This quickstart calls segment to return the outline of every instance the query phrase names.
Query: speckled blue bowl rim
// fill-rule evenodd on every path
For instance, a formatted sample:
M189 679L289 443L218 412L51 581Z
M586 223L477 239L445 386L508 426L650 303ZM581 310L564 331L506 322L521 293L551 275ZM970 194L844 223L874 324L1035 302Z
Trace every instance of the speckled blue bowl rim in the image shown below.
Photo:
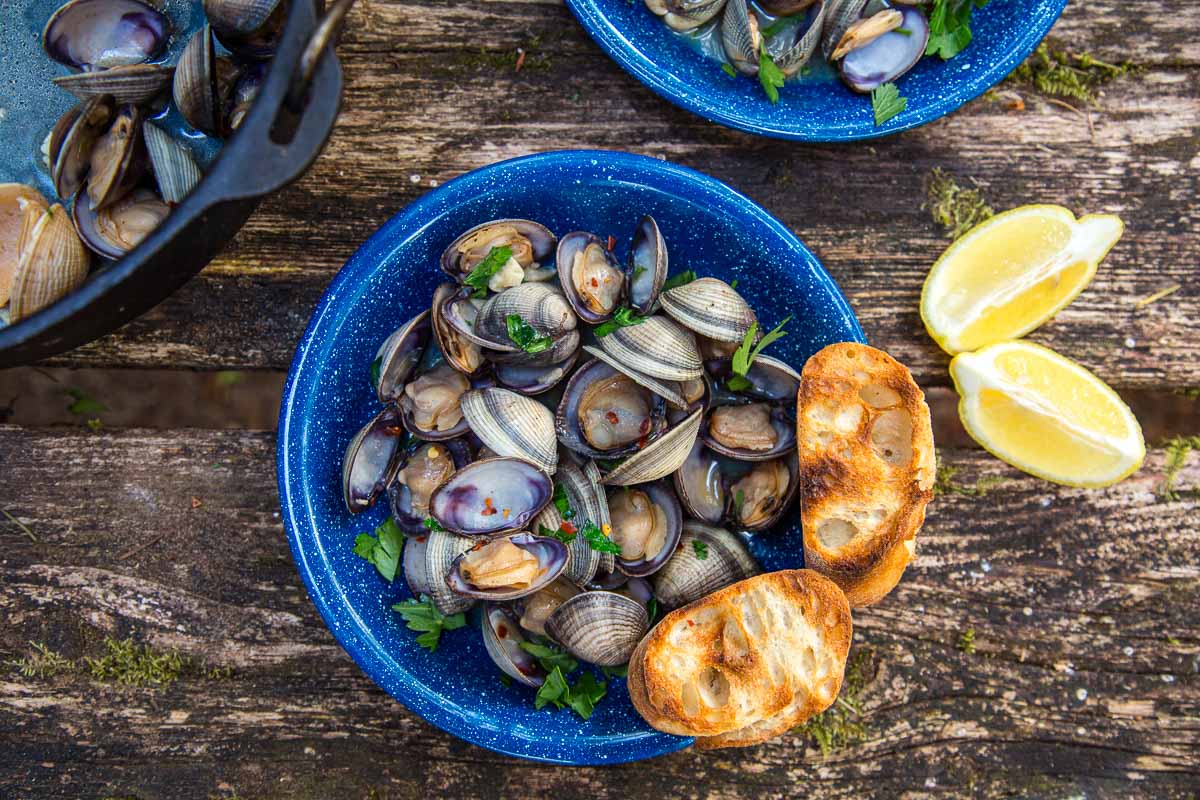
M543 741L510 738L502 741L484 734L484 727L439 706L420 686L410 682L410 673L386 652L337 587L313 525L314 507L303 489L302 453L309 433L305 399L313 393L314 370L305 370L309 354L320 344L317 335L345 291L349 291L361 272L423 235L427 220L436 209L454 206L454 199L486 192L488 186L523 173L587 165L589 170L602 170L617 179L637 179L643 186L648 172L663 184L689 188L767 226L794 250L797 264L804 264L820 287L828 291L831 313L842 318L858 341L866 340L848 301L811 251L787 227L747 197L718 180L679 165L648 157L612 151L557 151L514 158L469 172L423 195L382 225L345 264L321 296L293 359L282 399L277 436L277 478L283 520L297 569L314 604L337 641L374 682L411 711L433 725L471 743L511 756L549 763L577 765L618 764L650 758L683 749L694 740L653 731L633 740L625 739L615 753L596 748L565 758Z
M1037 47L1061 14L1069 0L1041 0L1042 12L1028 18L1028 24L1011 43L1009 53L980 70L974 70L944 94L937 95L930 101L914 103L912 98L904 112L882 126L838 119L835 115L825 115L824 119L799 118L782 120L768 120L764 114L773 108L764 101L747 107L744 112L735 107L730 108L701 84L690 83L676 72L660 70L624 33L611 24L602 7L608 0L565 0L568 6L593 40L626 71L661 97L684 109L711 121L750 133L774 138L812 142L857 141L878 138L918 127L948 114L981 95L1004 79ZM643 0L614 0L640 4ZM697 51L695 59L705 58Z

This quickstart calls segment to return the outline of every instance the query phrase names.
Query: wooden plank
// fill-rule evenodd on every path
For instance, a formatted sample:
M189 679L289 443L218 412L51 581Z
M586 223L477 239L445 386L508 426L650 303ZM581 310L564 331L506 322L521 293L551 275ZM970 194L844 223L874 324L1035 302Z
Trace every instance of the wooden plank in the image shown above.
M1200 214L1200 147L1194 125L1200 114L1197 68L1200 58L1200 7L1163 1L1072 3L1051 36L1062 44L1112 60L1135 59L1147 69L1110 85L1090 119L1030 96L1024 113L985 98L917 131L866 145L808 146L756 138L715 126L665 103L617 68L583 33L566 8L555 2L433 3L374 0L356 8L341 51L348 78L344 116L325 155L301 183L269 200L219 259L171 300L111 337L54 361L69 366L177 366L207 368L285 368L322 287L369 232L428 188L487 163L540 150L581 147L624 149L678 161L725 180L776 213L818 253L851 299L873 341L911 365L923 385L946 384L945 357L925 336L916 313L924 273L947 243L922 209L923 180L935 165L978 183L997 209L1029 202L1060 202L1076 210L1120 213L1128 229L1089 290L1033 338L1072 355L1121 388L1200 386L1200 287L1195 276L1200 234L1188 221ZM1170 299L1139 310L1136 301L1174 283L1183 285ZM522 71L512 67L518 46L528 51Z
M1140 474L1103 492L1065 489L1023 476L975 450L946 453L963 487L993 484L984 496L946 495L932 505L916 562L897 591L877 608L856 614L855 652L861 653L863 738L823 757L813 745L795 736L745 751L685 752L635 766L571 770L520 763L458 742L408 714L365 678L324 629L296 574L276 514L272 435L266 432L37 430L0 427L1 503L38 541L0 519L0 663L0 796L183 798L235 795L246 797L637 797L822 797L1187 797L1200 781L1200 685L1195 621L1200 600L1200 495L1165 503L1158 496L1164 454L1154 451ZM46 677L24 677L6 662L28 655L30 641L43 642L69 659L98 655L105 636L129 637L233 672L215 679L194 668L166 688L122 688L73 670ZM1181 490L1200 485L1200 456L1178 476ZM967 629L976 635L973 655L959 648Z

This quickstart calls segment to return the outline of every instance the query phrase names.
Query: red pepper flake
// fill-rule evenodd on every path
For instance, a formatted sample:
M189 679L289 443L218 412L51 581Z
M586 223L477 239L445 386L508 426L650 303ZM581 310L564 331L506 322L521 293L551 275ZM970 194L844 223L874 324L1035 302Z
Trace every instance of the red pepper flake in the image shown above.
M651 426L651 422L649 418L645 418L642 422L639 427L639 432L643 437L648 434Z
M384 427L384 431L388 436L399 437L405 435L406 431L402 426L394 425L389 425Z
M503 639L507 637L508 631L506 627L502 624L496 627L496 633L498 638Z
M569 535L577 534L578 528L572 523L568 521L563 521L560 527L560 530Z
M612 252L614 249L616 241L614 237L610 234L607 240L607 248L609 252Z
M420 543L421 543L425 542L427 538L425 535L421 535L416 537L416 541Z
M519 72L524 63L526 56L526 51L522 48L517 48L518 57L517 58L515 68L515 72Z
M484 509L480 512L483 517L495 515L499 511L494 507L492 498L485 498Z
M615 425L619 423L619 417L614 411L609 411L604 414L606 418L611 424Z
M687 623L689 627L691 627L695 625L694 621L688 618Z
M599 286L599 284L598 280L594 277L590 279L591 287L595 288Z

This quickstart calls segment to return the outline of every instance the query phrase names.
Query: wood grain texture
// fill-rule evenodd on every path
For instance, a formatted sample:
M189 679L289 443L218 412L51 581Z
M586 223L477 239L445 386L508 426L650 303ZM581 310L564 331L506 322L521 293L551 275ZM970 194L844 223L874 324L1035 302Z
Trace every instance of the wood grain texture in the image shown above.
M921 129L871 144L811 146L756 138L713 125L669 105L617 68L583 33L564 5L553 1L469 3L363 0L353 13L340 53L348 76L344 115L324 156L302 182L267 201L222 257L174 297L116 334L53 362L78 366L180 366L204 368L285 368L320 291L360 241L388 217L434 185L496 160L542 150L581 147L624 149L677 161L723 179L774 212L815 250L847 293L871 339L911 366L923 385L947 384L946 358L924 334L916 310L924 273L947 243L922 209L924 178L938 165L965 181L974 178L997 209L1030 202L1059 202L1081 212L1115 212L1125 219L1128 230L1086 293L1032 338L1068 353L1120 387L1200 386L1200 236L1194 224L1200 209L1200 91L1200 6L1166 0L1074 2L1051 34L1058 43L1111 60L1134 59L1146 68L1137 76L1109 84L1087 123L1084 116L1029 95L1025 112L1007 111L1004 103L983 99ZM1170 300L1137 310L1136 301L1174 283L1183 286ZM518 46L528 51L520 73L513 67Z
M1002 481L982 497L943 495L932 505L913 568L885 603L856 615L855 650L866 652L862 741L825 757L795 736L743 751L674 754L642 765L569 770L518 762L456 741L413 717L365 678L331 638L303 591L277 516L271 433L33 430L0 427L0 462L6 466L0 501L39 541L0 519L0 663L0 796L8 798L128 797L181 800L219 795L261 798L590 797L822 798L1033 797L1186 798L1200 785L1200 636L1200 500L1195 493L1169 504L1156 497L1164 459L1154 451L1140 474L1104 492L1063 489L1018 474L993 459L968 450L946 454L966 486L992 476ZM29 640L44 642L70 659L94 654L103 636L130 637L234 672L224 679L189 673L167 688L121 688L74 673L27 679L6 662L27 655ZM1200 485L1200 458L1195 457L1178 478L1181 490ZM975 629L974 655L955 646L967 628Z

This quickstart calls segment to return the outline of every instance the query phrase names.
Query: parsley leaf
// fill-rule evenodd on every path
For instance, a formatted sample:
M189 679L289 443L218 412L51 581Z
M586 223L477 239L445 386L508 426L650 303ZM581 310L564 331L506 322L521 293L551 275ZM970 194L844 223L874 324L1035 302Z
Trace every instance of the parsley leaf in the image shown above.
M597 680L592 672L588 671L581 676L574 686L570 688L567 700L568 705L584 720L589 719L593 712L596 704L606 695L606 682Z
M372 563L383 578L390 582L394 580L399 564L405 536L393 518L389 518L375 529L375 535L360 532L355 538L353 552L361 558Z
M707 544L699 540L694 539L692 542L694 552L697 558L701 560L706 560L708 556L708 548Z
M794 16L781 16L769 25L761 30L761 36L764 40L773 37L796 19L798 18Z
M72 388L66 390L66 394L72 398L73 402L68 405L67 410L70 414L81 416L91 416L103 412L109 411L108 407L96 400L84 391L79 389Z
M523 640L519 645L521 649L533 656L544 670L550 672L557 668L561 670L563 674L569 674L578 668L578 662L569 654L557 647Z
M634 326L644 322L649 318L638 314L631 308L623 306L615 311L613 317L595 328L595 336L600 337L606 336L620 328Z
M547 676L535 697L535 709L539 710L552 702L557 708L563 708L565 704L565 699L569 694L569 686L560 668L555 667Z
M960 53L972 40L972 34L970 26L973 10L984 6L989 0L933 0L933 6L929 16L929 38L924 55L938 54L944 61Z
M696 273L691 270L687 270L669 278L665 281L662 287L662 291L666 291L690 283L697 279Z
M423 595L420 599L410 599L392 606L392 610L400 614L409 629L421 633L416 639L418 644L431 652L435 652L443 630L454 630L463 627L466 623L463 612L447 616L442 614L434 605L429 597Z
M733 279L730 283L730 288L736 291L739 283L739 279Z
M738 489L735 494L733 501L734 518L740 518L745 498L744 490Z
M602 530L589 520L584 525L581 532L591 549L603 553L611 553L615 555L620 553L620 547Z
M611 678L615 677L619 678L623 678L627 677L628 671L628 664L609 667L601 665L600 668L602 673Z
M723 63L722 68L723 72L732 78L736 78L737 74L733 66L728 63Z
M907 98L900 96L899 91L895 84L889 82L876 87L871 94L872 104L876 127L881 126L904 110L907 104Z
M647 604L647 611L649 623L652 627L659 613L657 598L651 597Z
M633 270L630 280L631 283L636 281L639 277L647 271L647 268L643 266L636 266Z
M370 378L372 387L378 389L379 381L381 373L382 359L382 355L373 360L370 366Z
M464 278L463 282L474 290L473 297L481 299L487 296L489 280L503 267L512 256L512 249L508 246L492 247L485 258Z
M565 520L574 519L575 513L571 507L565 489L562 484L556 483L554 489L552 500L560 516Z
M760 56L758 76L763 89L772 105L779 101L778 89L784 87L784 75L769 55L764 44L760 44Z
M498 676L499 681L506 687L512 687L513 679L507 674L502 672Z
M754 359L769 345L786 334L782 329L791 319L790 314L755 345L755 339L758 329L757 322L753 323L747 331L742 342L733 354L731 366L734 374L725 382L732 391L743 391L752 387L751 383L746 376Z
M550 348L554 341L551 337L538 334L537 330L519 315L514 313L506 316L507 332L509 339L527 353L534 354L542 352Z
M427 517L422 524L428 530L432 532L444 532L445 528L432 517Z
M570 544L576 539L576 533L567 531L562 527L556 530L552 530L544 525L539 525L539 536L548 537L557 539L565 544Z

